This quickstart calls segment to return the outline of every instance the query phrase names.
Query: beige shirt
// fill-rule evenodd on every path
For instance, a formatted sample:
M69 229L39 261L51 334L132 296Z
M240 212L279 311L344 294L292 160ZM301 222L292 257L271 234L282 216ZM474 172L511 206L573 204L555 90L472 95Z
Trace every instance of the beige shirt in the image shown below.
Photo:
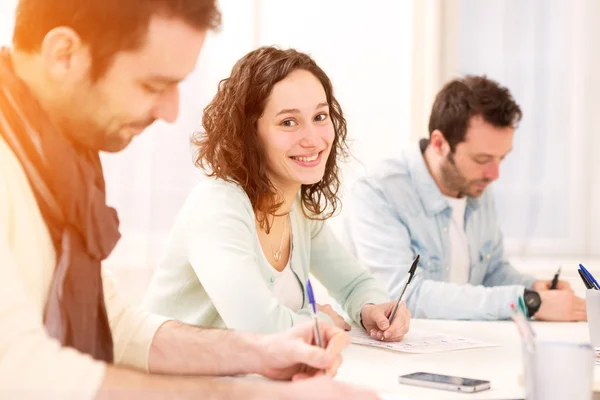
M93 399L104 377L105 365L70 348L62 348L56 340L48 336L43 325L43 313L52 279L55 266L55 253L51 239L26 176L19 162L4 140L0 135L0 398L36 398ZM115 291L114 283L104 270L104 294L114 341L114 362L146 371L150 345L156 331L165 319L138 310L130 306Z

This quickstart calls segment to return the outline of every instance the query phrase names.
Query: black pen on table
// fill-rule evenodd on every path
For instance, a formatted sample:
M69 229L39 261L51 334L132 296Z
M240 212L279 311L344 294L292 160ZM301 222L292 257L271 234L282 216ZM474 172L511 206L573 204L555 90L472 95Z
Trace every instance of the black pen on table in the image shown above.
M561 272L561 268L560 266L558 270L552 279L550 289L552 290L556 289L558 284L559 276Z
M581 269L578 269L578 272L587 290L588 289L595 289L593 285L589 280L585 274L583 273Z

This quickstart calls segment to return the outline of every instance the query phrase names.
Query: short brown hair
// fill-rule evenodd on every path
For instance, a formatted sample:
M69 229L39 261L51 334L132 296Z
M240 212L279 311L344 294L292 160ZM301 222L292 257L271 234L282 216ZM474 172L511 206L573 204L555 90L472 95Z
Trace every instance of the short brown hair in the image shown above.
M346 123L340 105L334 96L331 81L325 73L310 56L292 49L283 50L272 47L261 47L247 54L234 65L230 77L220 81L216 96L204 110L203 125L205 132L194 135L192 141L197 150L195 164L209 175L240 185L249 197L261 227L269 231L270 225L267 217L274 214L283 203L267 174L266 156L257 134L257 123L262 114L274 86L295 70L305 70L313 74L323 85L335 133L330 155L327 160L323 179L318 183L301 186L301 198L303 213L310 219L323 220L333 216L339 205L338 191L340 186L338 159L347 156Z
M481 116L485 122L499 128L511 127L516 128L522 117L522 111L507 88L484 76L467 75L463 78L453 80L447 83L437 95L431 113L429 123L429 131L430 135L436 130L441 131L448 142L453 152L457 144L464 141L470 119L475 116Z
M91 80L98 80L106 71L117 52L136 49L144 43L151 17L158 15L179 18L191 26L200 30L215 29L220 26L221 16L216 4L216 0L19 0L17 7L13 41L16 49L31 53L39 50L47 33L58 26L66 26L76 31L84 43L89 45L92 58Z

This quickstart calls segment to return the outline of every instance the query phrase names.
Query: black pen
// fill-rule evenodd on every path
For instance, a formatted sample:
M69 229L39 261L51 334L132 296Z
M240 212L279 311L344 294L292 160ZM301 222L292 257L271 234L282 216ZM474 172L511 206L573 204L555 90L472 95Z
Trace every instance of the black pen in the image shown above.
M558 282L560 273L561 273L561 267L559 267L558 271L557 271L552 280L550 288L552 290L556 289L557 287Z
M410 283L413 277L417 267L420 256L421 255L417 255L411 266L409 270L409 276L401 292L397 302L392 311L390 315L389 320L390 326L392 324L396 314L397 310L405 292L409 283Z
M579 270L578 268L578 272L583 282L586 287L586 289L595 289L592 284L585 275L580 268Z

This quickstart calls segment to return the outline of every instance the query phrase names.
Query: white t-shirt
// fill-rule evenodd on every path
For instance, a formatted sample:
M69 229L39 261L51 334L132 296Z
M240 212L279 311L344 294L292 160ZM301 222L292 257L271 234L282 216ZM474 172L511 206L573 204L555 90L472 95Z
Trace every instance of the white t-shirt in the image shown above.
M469 282L470 263L468 240L465 229L465 214L467 199L466 197L460 198L456 198L444 196L448 201L452 209L452 213L448 229L451 248L451 257L450 268L448 278L449 282L460 284L464 284Z
M295 273L292 271L289 260L288 263L283 271L279 272L276 271L276 280L274 284L273 291L274 296L278 299L279 303L297 313L302 307L303 297L302 288Z
M276 278L273 287L273 295L276 297L280 304L297 313L302 308L303 298L303 289L296 275L291 268L291 251L290 253L288 261L284 269L280 272L274 269L274 274ZM263 255L268 265L269 262L263 251Z

